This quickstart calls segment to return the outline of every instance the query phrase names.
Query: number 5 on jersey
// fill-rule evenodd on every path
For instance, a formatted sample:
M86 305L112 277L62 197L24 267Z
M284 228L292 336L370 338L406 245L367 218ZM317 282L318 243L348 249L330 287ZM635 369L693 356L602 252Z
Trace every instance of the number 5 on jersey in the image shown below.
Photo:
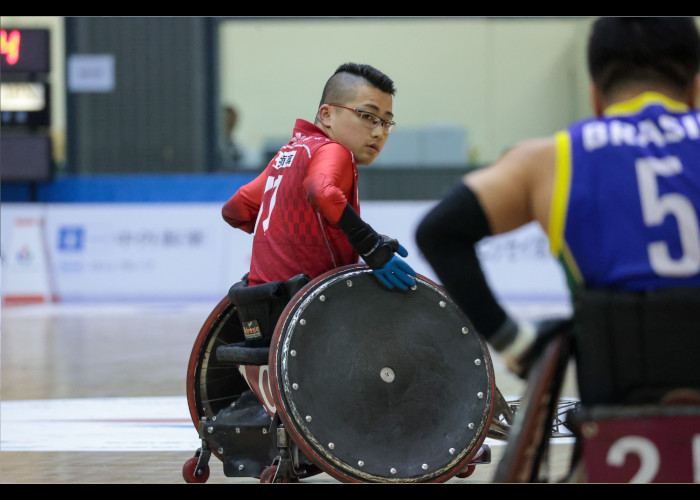
M660 195L657 180L659 176L670 176L680 174L682 170L682 165L679 159L674 156L660 158L649 157L637 160L636 168L642 205L642 211L645 224L650 227L661 224L667 215L674 215L677 221L683 255L677 260L671 258L667 243L662 241L651 242L648 246L648 253L652 269L660 276L679 277L692 276L700 271L700 230L697 215L689 199L678 193L671 193Z

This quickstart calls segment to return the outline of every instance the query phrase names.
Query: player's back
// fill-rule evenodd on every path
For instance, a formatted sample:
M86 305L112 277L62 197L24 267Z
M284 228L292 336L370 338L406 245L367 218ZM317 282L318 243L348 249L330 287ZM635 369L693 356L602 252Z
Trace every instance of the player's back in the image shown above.
M333 142L312 124L303 120L297 120L293 139L283 146L268 165L264 173L267 177L256 224L249 277L250 285L286 280L298 274L307 274L312 279L321 274L337 267L358 262L357 255L340 229L328 223L309 202L304 183L312 156L322 146ZM349 165L353 181L353 195L349 201L355 209L360 210L356 192L356 167L354 163Z
M574 124L558 136L559 155L553 209L564 213L559 256L565 265L572 284L593 288L639 290L683 286L700 286L700 113L660 94L647 93L610 107L602 118L584 120Z

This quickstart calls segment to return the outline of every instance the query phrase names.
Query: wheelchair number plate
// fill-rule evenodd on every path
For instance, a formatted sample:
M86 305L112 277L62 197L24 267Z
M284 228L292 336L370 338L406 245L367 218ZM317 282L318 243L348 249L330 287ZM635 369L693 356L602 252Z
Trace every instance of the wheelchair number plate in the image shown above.
M700 483L700 413L693 415L661 415L586 421L581 424L585 465L588 481L598 483Z

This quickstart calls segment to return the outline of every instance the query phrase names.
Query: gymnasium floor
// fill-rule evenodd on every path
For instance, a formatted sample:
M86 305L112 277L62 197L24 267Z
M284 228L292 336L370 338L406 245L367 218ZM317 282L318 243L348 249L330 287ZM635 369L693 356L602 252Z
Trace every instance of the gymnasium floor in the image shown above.
M197 433L190 419L185 391L187 365L194 340L207 315L216 304L151 304L63 304L3 306L1 319L0 484L56 484L79 483L116 484L184 484L181 467L200 445ZM452 478L449 483L490 483L504 448L503 442L486 439L492 450L492 464L479 466L469 478ZM519 397L523 391L523 383L505 371L499 359L493 356L496 384L507 400ZM571 444L570 438L559 438L552 441L551 475L556 478L566 470ZM221 462L212 456L209 484L258 483L257 479L228 478L224 475ZM301 482L341 484L327 474L319 474ZM561 397L577 398L570 375ZM526 308L519 311L523 316L553 312Z

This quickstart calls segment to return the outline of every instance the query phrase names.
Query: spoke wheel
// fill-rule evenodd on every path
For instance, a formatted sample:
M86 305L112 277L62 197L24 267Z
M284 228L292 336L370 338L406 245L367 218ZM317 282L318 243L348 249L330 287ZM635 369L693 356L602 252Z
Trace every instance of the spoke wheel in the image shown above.
M225 296L210 314L200 330L192 349L188 366L186 389L190 414L194 425L198 429L200 418L205 417L210 418L216 416L220 410L234 402L248 387L243 378L235 367L217 361L215 353L218 346L244 341L244 337L238 316L236 307Z

